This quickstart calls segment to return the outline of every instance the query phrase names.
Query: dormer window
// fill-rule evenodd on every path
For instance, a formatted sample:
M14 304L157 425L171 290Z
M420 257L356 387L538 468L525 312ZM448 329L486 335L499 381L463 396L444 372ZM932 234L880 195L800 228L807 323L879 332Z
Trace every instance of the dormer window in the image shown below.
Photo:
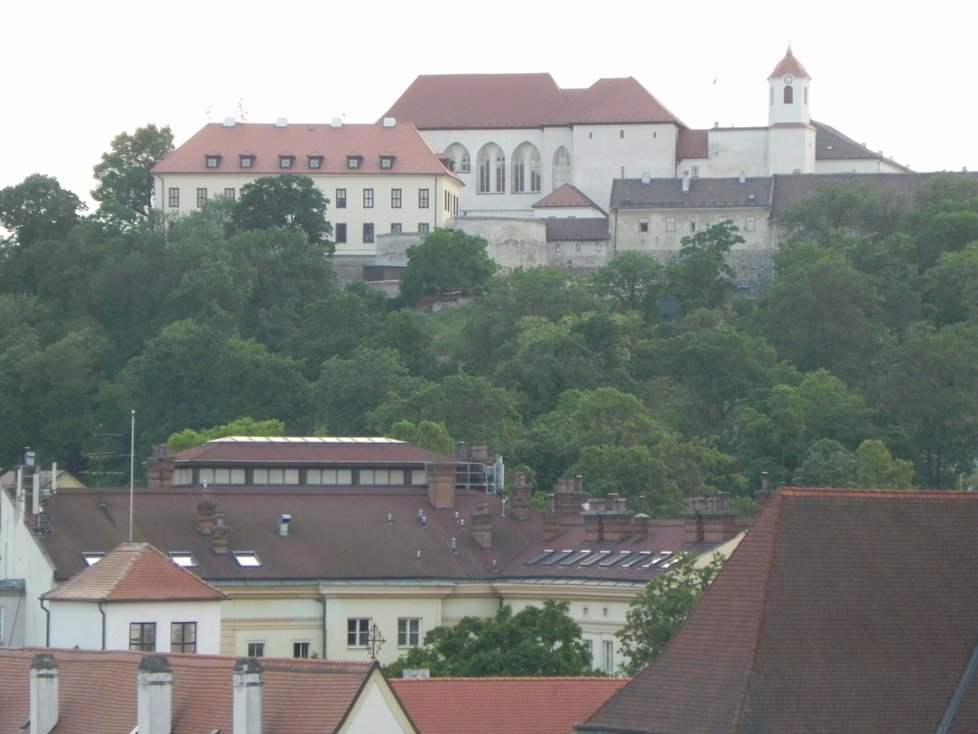
M309 169L318 170L322 168L324 157L320 155L312 155L308 157L307 164Z
M211 169L215 169L219 167L222 156L214 154L210 154L205 156L206 168Z
M380 169L392 169L393 167L395 157L392 155L381 155L380 158Z
M280 169L291 169L293 166L295 160L295 156L291 155L279 155L279 165Z
M250 169L254 167L255 160L255 156L250 154L240 155L239 162L240 168L245 169Z
M360 169L363 157L359 155L347 155L347 169L353 170Z

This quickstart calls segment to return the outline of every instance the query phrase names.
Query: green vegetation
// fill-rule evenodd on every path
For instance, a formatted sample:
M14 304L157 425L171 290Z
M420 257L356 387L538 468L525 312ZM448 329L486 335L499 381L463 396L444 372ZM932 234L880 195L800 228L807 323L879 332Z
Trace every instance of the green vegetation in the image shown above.
M689 496L725 490L744 508L764 471L772 482L848 486L954 488L973 482L978 447L978 299L972 275L978 272L978 185L958 175L936 176L909 205L893 193L830 185L788 215L796 230L776 256L777 280L756 298L737 294L724 256L740 239L734 226L716 225L685 239L675 261L661 262L639 252L624 252L585 278L547 267L497 272L481 239L459 231L435 231L412 251L404 301L389 301L363 283L341 289L331 268L328 205L301 176L257 181L240 202L216 201L191 215L162 224L147 208L149 167L173 146L169 130L150 127L117 138L97 169L99 212L87 215L78 197L42 174L0 191L0 381L0 464L10 465L27 444L71 470L84 471L104 435L127 435L130 410L137 410L138 454L186 429L199 435L247 416L257 422L278 420L287 434L395 434L444 451L452 440L486 444L531 476L542 496L558 478L583 474L589 493L625 495L633 509L673 517ZM448 289L472 294L472 302L426 316L403 304Z

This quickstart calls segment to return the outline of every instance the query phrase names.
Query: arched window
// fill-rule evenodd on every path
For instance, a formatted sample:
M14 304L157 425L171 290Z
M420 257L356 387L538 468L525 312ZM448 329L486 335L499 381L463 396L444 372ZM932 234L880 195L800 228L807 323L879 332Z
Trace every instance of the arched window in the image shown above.
M555 190L561 186L572 182L571 173L571 162L570 155L566 148L562 146L555 152L553 159L553 189Z
M793 104L793 87L789 86L784 86L783 100L784 104Z
M536 147L529 143L523 143L515 150L512 161L512 185L511 190L515 193L533 192L538 193L541 185L540 176L540 156Z
M503 193L506 189L506 174L505 157L501 149L496 144L488 144L480 150L478 158L478 193Z
M446 153L452 165L452 170L458 173L469 173L471 170L471 161L470 156L465 146L459 143L454 143L447 148Z

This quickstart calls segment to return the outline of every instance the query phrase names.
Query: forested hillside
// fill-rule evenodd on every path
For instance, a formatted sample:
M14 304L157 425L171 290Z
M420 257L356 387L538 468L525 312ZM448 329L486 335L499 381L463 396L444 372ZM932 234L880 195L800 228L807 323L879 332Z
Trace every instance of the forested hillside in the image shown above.
M637 253L624 253L586 278L547 268L492 274L483 266L470 286L474 302L429 316L360 284L341 289L331 269L329 231L278 226L273 218L256 225L230 202L219 202L182 221L162 223L117 190L107 190L98 211L87 214L78 197L44 175L0 191L0 223L9 233L0 248L0 465L16 463L24 446L35 448L41 461L90 472L107 443L127 447L130 410L136 410L139 456L185 427L200 430L242 418L281 420L288 434L391 435L427 421L442 424L452 440L490 444L512 467L521 466L545 492L558 477L582 474L591 493L626 493L633 508L659 516L675 514L686 496L722 490L747 498L766 470L772 484L954 488L972 483L978 449L978 182L946 174L919 191L912 210L898 210L884 193L852 187L828 189L792 211L796 234L777 256L777 281L758 297L738 294L723 257L739 237L731 225L719 225L687 239L679 259L666 265Z

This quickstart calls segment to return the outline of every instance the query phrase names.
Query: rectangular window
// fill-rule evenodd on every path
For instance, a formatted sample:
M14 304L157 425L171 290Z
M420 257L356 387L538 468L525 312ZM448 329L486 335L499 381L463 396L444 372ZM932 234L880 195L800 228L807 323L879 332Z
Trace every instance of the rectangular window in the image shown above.
M168 206L171 208L179 208L180 204L180 192L179 188L175 187L170 187L168 190Z
M429 193L430 193L428 188L421 188L418 192L418 204L419 208L425 209L429 208Z
M206 167L209 169L215 169L219 167L221 156L215 155L207 155L206 158Z
M392 169L394 160L394 156L380 156L380 168L385 170Z
M370 618L348 618L348 634L347 643L348 647L367 647L369 644L370 628Z
M293 642L293 658L310 658L310 642Z
M235 188L228 187L224 189L224 197L229 200L235 200L236 196L236 192Z
M430 231L428 223L420 223L418 226L418 232L422 234L426 234Z
M249 642L247 646L247 657L264 657L265 644L264 642Z
M170 652L180 652L193 653L197 652L196 640L197 622L175 622L171 624L171 631Z
M418 618L400 618L398 621L398 647L417 647L420 643L420 624L421 620Z
M646 217L641 217L639 221L639 231L642 233L647 233L649 230L649 219Z
M692 216L690 223L690 228L693 233L699 230L699 224L700 220L699 216Z
M335 242L338 244L347 243L347 227L346 223L337 223L335 226Z
M363 191L363 208L373 208L374 204L374 190L371 188L365 188Z
M347 165L348 169L355 170L360 168L361 158L360 156L347 156Z
M691 167L691 178L698 178L699 176L699 167L695 165Z
M323 158L322 156L309 156L307 160L307 164L309 169L313 170L317 170L322 168Z
M402 227L401 223L391 223L391 234L400 234L402 231Z
M398 188L391 188L391 208L401 208L402 202L402 189Z
M347 192L345 188L336 188L336 208L347 208Z
M614 659L613 640L605 640L603 643L603 671L608 674L611 675L615 673L614 664Z
M129 649L133 651L155 652L156 646L155 639L156 627L156 623L130 623L130 632Z
M284 155L279 157L279 164L281 169L292 169L294 161L294 156L288 155Z
M363 243L374 243L374 227L373 223L363 223Z
M756 225L756 219L752 216L747 216L745 222L745 231L755 231Z
M198 208L202 208L206 204L208 196L208 192L207 188L199 187L196 191L196 204Z
M239 159L240 168L245 169L249 169L253 167L255 160L255 156L251 155L242 155Z
M665 224L665 228L666 232L676 232L676 217L666 217Z

